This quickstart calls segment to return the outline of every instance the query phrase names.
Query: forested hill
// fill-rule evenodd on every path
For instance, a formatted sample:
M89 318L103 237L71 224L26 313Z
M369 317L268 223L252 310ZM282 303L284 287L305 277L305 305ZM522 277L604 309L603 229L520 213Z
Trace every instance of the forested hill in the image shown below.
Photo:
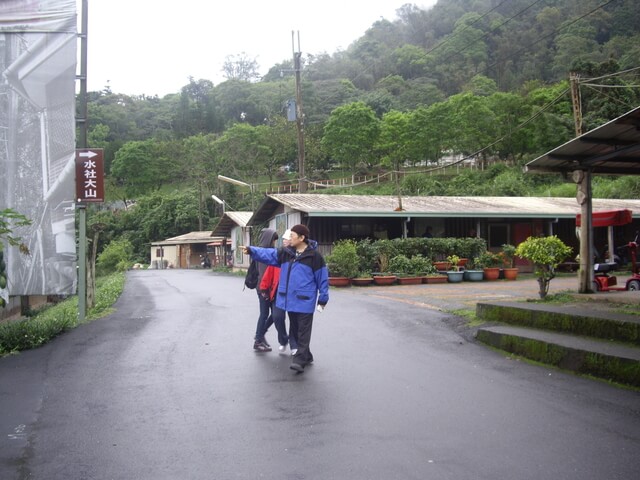
M378 21L345 51L321 54L304 52L303 88L305 112L310 122L323 122L338 105L362 100L380 115L391 110L409 111L421 105L428 106L464 91L487 95L495 91L525 93L538 85L547 85L567 80L570 69L574 69L587 76L599 76L640 66L640 11L637 0L441 0L432 8L425 11L410 3L399 9L395 19ZM181 138L200 133L222 132L230 125L241 120L255 126L280 113L286 100L294 96L291 58L273 66L260 81L255 81L256 62L236 55L237 65L229 65L227 81L216 85L206 79L194 79L178 93L161 98L127 96L127 92L94 92L90 98L94 106L92 125L102 124L110 126L108 134L101 132L98 137L119 143L152 137ZM589 117L588 107L585 117L589 128L628 108L620 104L615 111ZM109 113L98 107L116 104ZM626 80L633 84L637 76Z
M405 174L400 188L403 195L575 195L575 187L551 176L522 175L521 164L571 139L575 134L568 78L570 70L579 73L584 132L640 105L640 9L636 0L441 0L428 12L408 4L400 9L396 18L378 21L344 51L313 55L303 52L302 91L304 112L305 178L309 180L401 169ZM256 185L254 200L280 182L297 184L298 139L295 122L287 121L285 104L296 95L291 58L273 67L259 80L255 60L236 54L225 68L227 80L217 85L206 79L193 79L177 93L163 97L132 96L107 90L89 93L89 146L105 148L108 199L137 199L137 207L119 216L103 212L95 219L109 226L100 242L125 237L143 259L149 242L213 226L219 211L210 194L224 199L235 210L250 209L252 202L241 188L217 181L219 174ZM640 196L639 177L627 177L594 184L595 196ZM490 168L437 175L439 169L451 158L470 158L470 163ZM431 170L428 175L419 173L424 166ZM386 186L376 184L377 194Z

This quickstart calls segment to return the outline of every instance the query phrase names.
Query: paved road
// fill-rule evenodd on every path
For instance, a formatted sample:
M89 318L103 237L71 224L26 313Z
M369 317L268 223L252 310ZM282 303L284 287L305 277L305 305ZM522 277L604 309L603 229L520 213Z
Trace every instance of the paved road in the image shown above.
M276 479L280 480L339 479L535 480L546 479L606 480L638 478L640 463L640 394L513 360L464 339L449 327L451 316L413 301L374 290L332 290L328 310L316 316L312 345L316 363L300 376L288 369L289 359L276 353L254 354L251 348L257 310L255 291L242 291L242 279L202 271L166 270L130 272L115 314L68 332L45 347L0 360L0 479ZM274 331L268 337L275 344Z

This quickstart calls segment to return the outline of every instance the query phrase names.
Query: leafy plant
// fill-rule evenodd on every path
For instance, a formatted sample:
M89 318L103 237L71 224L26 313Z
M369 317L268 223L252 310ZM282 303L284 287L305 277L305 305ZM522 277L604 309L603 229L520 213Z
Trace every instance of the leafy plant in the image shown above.
M389 270L393 273L403 275L407 275L412 274L412 264L410 259L404 255L400 254L392 258L389 262Z
M326 258L326 261L330 276L335 277L341 277L354 278L357 274L359 270L359 259L357 254L356 243L352 240L349 239L345 240L341 240L335 243L331 252Z
M476 268L480 269L489 268L494 268L499 267L502 261L500 257L492 252L488 251L484 251L480 256L474 258L473 262Z
M435 268L429 259L421 254L417 254L410 258L411 266L411 273L418 275L426 274L435 272Z
M126 239L112 240L98 257L97 262L97 267L100 273L103 274L126 271L132 262L133 254L133 245Z
M556 235L544 237L530 237L526 240L518 245L516 249L515 255L521 258L526 259L532 262L534 266L534 273L537 277L540 288L539 293L541 299L547 295L550 281L555 277L555 270L560 263L572 253L572 248L563 243Z
M514 264L516 249L515 245L507 244L502 244L502 250L501 255L503 262L504 266L508 268L513 268Z
M459 271L460 267L458 264L460 261L460 257L456 255L450 255L447 257L447 261L451 263L451 267L452 271Z

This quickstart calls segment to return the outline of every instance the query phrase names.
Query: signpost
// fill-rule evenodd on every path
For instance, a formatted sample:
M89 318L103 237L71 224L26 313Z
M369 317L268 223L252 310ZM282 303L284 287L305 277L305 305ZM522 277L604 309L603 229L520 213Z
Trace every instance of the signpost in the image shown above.
M75 167L76 177L76 203L79 213L78 280L78 308L79 320L83 321L86 316L86 308L87 268L86 239L86 204L104 202L104 162L102 149L85 149L76 149Z

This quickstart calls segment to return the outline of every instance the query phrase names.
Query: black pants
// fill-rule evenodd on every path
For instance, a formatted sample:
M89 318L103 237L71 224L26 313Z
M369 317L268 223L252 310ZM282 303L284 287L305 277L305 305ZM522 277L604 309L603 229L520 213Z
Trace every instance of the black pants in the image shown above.
M297 332L298 349L293 358L293 363L305 366L313 361L313 356L310 351L310 343L313 319L313 313L288 312L290 321L290 333Z

